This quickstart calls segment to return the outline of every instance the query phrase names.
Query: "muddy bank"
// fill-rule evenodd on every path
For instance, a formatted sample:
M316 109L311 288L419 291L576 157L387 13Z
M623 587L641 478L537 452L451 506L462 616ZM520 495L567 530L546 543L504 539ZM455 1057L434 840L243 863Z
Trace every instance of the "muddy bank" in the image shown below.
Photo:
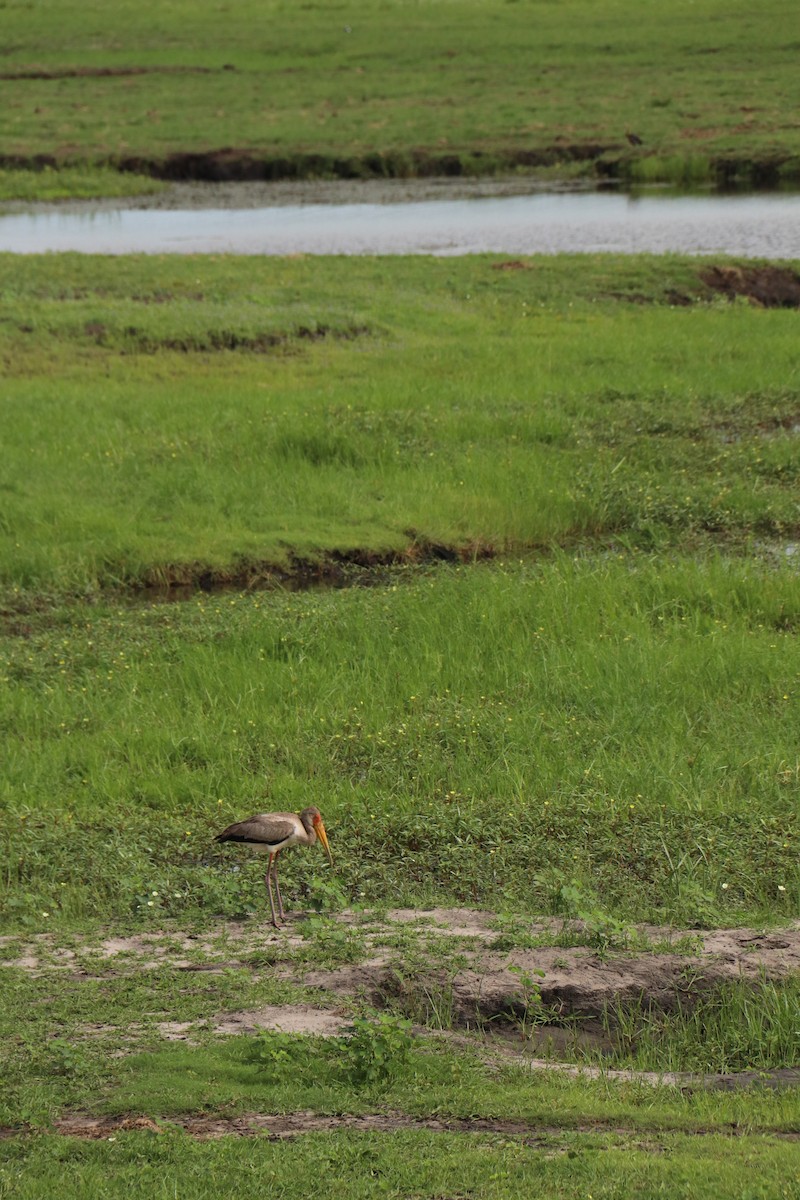
M712 291L733 300L743 298L758 307L800 308L800 276L792 269L773 266L713 266L700 271L701 281Z
M597 186L594 181L538 181L533 177L516 175L485 178L458 177L338 179L307 180L299 179L219 181L197 180L171 181L163 191L150 195L56 202L59 213L115 212L122 208L138 210L186 211L210 209L227 211L314 205L387 204L519 196L541 193L591 191ZM51 212L55 202L28 202L7 201L0 204L0 211Z
M701 1002L725 985L787 980L800 972L800 920L773 933L743 928L685 931L642 925L632 930L637 949L599 950L591 944L592 932L580 923L546 919L526 921L525 936L543 941L529 950L508 945L494 914L470 909L441 908L428 910L393 910L382 916L349 910L329 919L360 946L359 960L319 967L310 955L304 913L292 913L281 931L261 920L221 923L204 932L167 929L123 935L74 936L61 943L56 933L0 939L1 967L55 980L106 982L168 971L221 974L239 970L267 976L303 990L304 999L249 1008L217 1010L215 988L208 988L209 1008L189 1020L134 1021L123 1028L96 1022L79 1024L72 1035L79 1041L105 1041L110 1058L126 1058L161 1041L196 1047L211 1038L253 1037L268 1031L322 1038L348 1038L354 1014L363 1014L365 1001L375 1010L407 1016L421 1045L439 1043L480 1059L490 1072L510 1067L580 1079L635 1083L647 1087L676 1087L685 1092L752 1089L781 1090L800 1086L800 1063L727 1071L631 1069L614 1058L614 1033L603 1019L627 1003L665 1012ZM177 1117L152 1131L178 1126L197 1138L232 1135L286 1137L329 1128L358 1128L374 1119L393 1125L478 1133L495 1128L486 1122L392 1116L327 1118L305 1113L280 1117L250 1114L235 1118ZM117 1129L142 1129L139 1114L111 1118L69 1113L55 1123L56 1131L75 1137L109 1136ZM529 1126L511 1121L507 1131L526 1137ZM25 1128L0 1129L0 1137L19 1136Z
M288 981L320 997L319 1002L238 1012L209 1013L198 1025L217 1034L250 1033L266 1028L319 1035L338 1035L353 1000L366 999L376 1008L402 1012L423 1024L430 997L446 998L447 1018L452 1028L480 1033L513 1031L517 1044L528 1039L521 1032L533 991L552 1016L554 1030L564 1018L577 1019L589 1030L618 1005L641 1004L666 1013L707 996L725 984L785 979L800 973L800 920L772 933L752 929L680 930L644 925L629 928L623 945L598 946L593 931L580 921L543 918L526 922L516 931L530 947L515 945L494 914L468 909L392 910L383 917L349 910L329 919L359 941L362 948L355 961L318 967L304 956L308 946L304 913L290 914L286 925L277 931L262 918L251 922L224 922L203 935L175 929L73 940L61 946L54 934L0 938L3 966L39 975L54 971L76 979L103 979L168 968L191 973L250 970ZM190 1038L192 1027L166 1024L161 1034L169 1040ZM422 957L397 950L398 937L425 951Z
M444 152L421 148L370 151L359 154L308 153L275 155L257 149L232 147L177 151L162 155L135 155L113 154L91 160L91 164L170 181L243 182L318 180L405 180L434 178L485 178L514 172L527 173L582 170L583 175L597 182L630 183L636 180L638 163L651 153L645 145L617 137L595 142L572 142L561 136L546 144L522 148L478 148ZM733 155L709 157L705 176L712 185L722 189L737 186L769 188L800 180L800 159L784 151L753 156ZM56 153L0 155L0 168L35 170L87 163L73 155ZM159 68L126 67L77 70L65 74L138 74ZM63 78L65 72L40 72L14 78ZM220 70L234 70L226 64ZM203 68L185 68L195 72Z
M110 167L124 173L134 173L171 181L235 182L348 180L348 181L477 177L490 177L514 171L534 171L576 164L593 164L615 148L615 143L556 143L527 149L465 150L458 152L441 152L410 148L406 150L386 151L377 150L355 155L333 155L318 153L275 155L247 148L227 147L195 151L178 151L163 155L112 155L92 160L92 165ZM23 154L0 155L0 168L36 170L78 165L80 161L71 156L54 153L27 156Z

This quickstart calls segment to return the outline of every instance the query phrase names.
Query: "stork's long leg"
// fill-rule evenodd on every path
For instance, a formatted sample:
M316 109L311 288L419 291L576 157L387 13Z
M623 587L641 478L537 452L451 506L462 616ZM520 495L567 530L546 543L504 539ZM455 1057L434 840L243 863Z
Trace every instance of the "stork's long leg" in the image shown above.
M285 919L285 913L280 890L278 877L277 864L277 860L278 852L276 851L274 858L273 874L278 897L279 909L281 919Z
M271 875L276 854L270 853L269 857L268 868L265 879L269 896L272 918L272 923L275 928L279 928L279 923L277 919L272 888Z

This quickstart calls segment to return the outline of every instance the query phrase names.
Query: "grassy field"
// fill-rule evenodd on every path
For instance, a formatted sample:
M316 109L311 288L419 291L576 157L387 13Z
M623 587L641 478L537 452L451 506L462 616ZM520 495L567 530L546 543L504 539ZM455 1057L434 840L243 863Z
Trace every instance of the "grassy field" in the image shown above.
M556 1196L797 1196L797 1089L720 1092L612 1077L608 1069L765 1072L798 1064L797 978L743 977L713 985L718 955L697 948L711 926L790 927L799 912L797 703L799 698L796 312L723 297L706 261L685 259L363 260L96 259L65 255L0 261L0 353L4 367L0 534L0 737L2 741L2 1075L0 1196L75 1195L307 1195L316 1173L331 1172L347 1195L508 1197L532 1187ZM601 1007L614 1046L572 1043L558 1055L603 1070L581 1080L530 1068L532 1032L574 1025L543 998L535 966L590 961L608 974L635 955L677 965L669 1003ZM393 906L446 904L495 911L486 949L518 972L505 1027L520 1054L497 1063L491 1013L467 1046L447 1039L464 1029L451 990L473 967L469 937L373 924ZM316 914L279 935L268 929L260 864L212 841L216 830L253 810L321 806L336 859L293 851L282 871L286 899ZM270 1007L332 1012L361 1030L355 1039L253 1032L241 1016ZM337 971L367 972L377 953L396 989L380 1003L366 985L336 991ZM341 586L293 590L317 574ZM441 1034L410 1036L408 1018Z
M19 912L130 913L133 895L181 896L170 912L208 902L220 879L191 841L270 795L319 804L333 818L351 900L367 885L375 899L468 901L551 912L573 877L593 902L634 919L689 920L796 911L797 570L790 552L798 532L795 313L721 300L702 284L707 265L687 260L539 259L502 271L503 260L318 261L98 260L67 256L7 263L1 348L8 365L0 570L8 636L3 657L6 793L19 824L11 826L6 881ZM186 606L114 605L114 588L324 572L339 556L366 563L396 559L378 588L294 594L199 595ZM365 851L378 817L385 846L406 847L416 859ZM456 567L488 555L491 565Z
M534 912L563 912L563 885L578 887L584 904L633 920L696 922L778 919L798 910L796 741L799 665L796 648L798 589L795 569L622 554L606 561L561 558L538 565L438 571L432 578L362 591L223 597L168 607L58 610L23 637L9 638L3 657L4 792L10 809L4 878L10 910L26 926L101 915L148 920L198 911L237 914L264 901L258 866L231 878L226 851L211 849L211 833L247 811L318 803L336 831L338 878L349 899L411 904L455 901ZM307 884L320 867L309 855L292 868Z
M7 454L2 465L4 508L0 545L0 585L43 592L195 578L208 571L245 581L269 565L285 566L297 555L320 560L326 551L429 554L432 543L463 555L622 537L642 548L684 544L710 534L718 542L792 538L798 529L796 436L798 401L795 311L729 303L701 281L708 264L688 259L541 258L509 266L502 258L380 260L103 259L68 256L2 260L0 348L6 364Z
M0 102L6 117L0 155L7 167L49 163L81 165L83 175L63 180L63 194L83 194L87 165L111 164L188 177L490 173L502 169L552 169L685 182L735 178L775 181L798 177L800 131L791 106L797 45L786 35L796 13L789 0L769 0L756 8L739 0L679 0L667 7L630 0L509 3L503 0L419 4L363 0L354 8L329 0L299 9L280 0L230 7L176 0L153 9L125 0L112 7L59 0L58 5L5 4ZM5 179L4 190L24 195L37 183L26 171ZM100 194L109 190L109 179L98 174L93 185ZM632 147L625 136L633 130L643 143Z

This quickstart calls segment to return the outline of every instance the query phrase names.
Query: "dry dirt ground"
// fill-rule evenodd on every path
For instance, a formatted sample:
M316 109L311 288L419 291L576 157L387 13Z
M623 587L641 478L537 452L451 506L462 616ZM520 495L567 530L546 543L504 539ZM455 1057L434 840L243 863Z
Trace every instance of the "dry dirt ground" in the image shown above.
M217 929L201 933L164 929L88 939L41 934L28 938L0 938L1 964L37 974L63 973L74 978L107 978L168 968L180 971L218 973L233 968L265 972L313 990L307 1003L214 1013L197 1022L162 1022L156 1027L163 1039L191 1044L202 1034L224 1036L269 1029L323 1036L340 1036L351 1021L356 1002L401 1008L411 995L447 998L450 1028L417 1030L466 1046L482 1055L489 1066L511 1062L531 1069L679 1087L684 1090L744 1088L754 1083L776 1089L800 1084L800 1066L764 1073L699 1075L638 1072L557 1062L559 1025L538 1030L548 1042L548 1058L537 1057L537 1042L520 1037L520 1019L525 1013L524 976L534 980L544 1003L560 1016L579 1015L583 1038L602 1046L600 1016L606 1004L643 999L667 1009L689 990L694 996L730 980L784 977L800 971L800 920L777 932L751 929L677 930L641 925L630 931L636 950L599 950L591 945L540 945L527 949L514 948L514 943L592 940L580 923L546 919L504 928L494 914L465 908L342 913L329 925L338 935L359 937L362 955L357 963L317 966L308 956L314 944L304 914L292 914L279 932L262 920L221 923ZM174 1127L197 1139L211 1139L228 1135L278 1140L335 1128L382 1131L415 1128L453 1132L509 1134L540 1145L547 1153L562 1153L563 1130L504 1120L415 1118L401 1112L331 1117L306 1112L278 1115L247 1113L231 1118L191 1114L160 1122L135 1114L110 1117L68 1112L53 1122L54 1131L77 1138L114 1140L117 1132L133 1129L161 1133ZM618 1129L614 1122L592 1121L585 1129L643 1139L642 1131ZM87 1039L111 1032L108 1026L87 1024L81 1031ZM125 1030L132 1051L143 1031ZM20 1129L0 1129L0 1138L19 1135ZM797 1141L800 1134L780 1134Z
M0 939L4 965L32 972L64 972L78 978L101 978L168 967L185 972L220 972L233 968L250 968L319 991L319 1002L211 1014L201 1023L162 1022L158 1028L164 1039L192 1041L193 1031L229 1035L271 1029L322 1036L338 1036L349 1023L354 1001L409 1010L422 999L434 1008L447 1002L447 1037L482 1036L484 1045L494 1057L522 1056L531 1066L573 1072L591 1069L535 1058L536 1042L521 1043L520 1024L526 1012L525 976L555 1016L555 1023L538 1030L539 1043L547 1042L551 1056L565 1036L558 1019L580 1017L581 1038L603 1048L601 1017L607 1006L641 1000L663 1009L673 1008L683 994L697 996L730 980L782 977L800 971L800 920L777 932L749 929L677 930L641 925L630 931L634 951L568 943L592 939L580 922L543 919L504 930L493 913L465 909L393 910L378 917L367 912L345 912L335 919L339 934L351 933L362 941L360 961L343 965L314 965L305 917L294 913L280 932L261 921L221 923L215 931L200 934L171 930L60 941L50 934ZM690 1077L640 1074L644 1080L685 1084ZM775 1084L800 1081L800 1071L774 1072ZM703 1081L716 1086L749 1081L716 1075ZM513 946L539 939L549 943L522 950ZM106 1031L100 1025L86 1027L86 1037ZM605 1075L631 1076L603 1068Z

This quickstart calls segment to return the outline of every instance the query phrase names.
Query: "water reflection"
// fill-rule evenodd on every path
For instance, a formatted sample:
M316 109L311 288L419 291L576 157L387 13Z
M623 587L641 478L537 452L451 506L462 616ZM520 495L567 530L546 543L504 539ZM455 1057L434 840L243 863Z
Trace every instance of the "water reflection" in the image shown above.
M424 202L284 205L259 208L204 208L185 210L77 207L0 216L0 250L24 254L55 251L109 254L131 253L338 254L420 254L455 255L485 252L516 254L578 252L727 253L742 256L781 259L800 258L800 195L631 196L609 193L541 194L430 200Z

